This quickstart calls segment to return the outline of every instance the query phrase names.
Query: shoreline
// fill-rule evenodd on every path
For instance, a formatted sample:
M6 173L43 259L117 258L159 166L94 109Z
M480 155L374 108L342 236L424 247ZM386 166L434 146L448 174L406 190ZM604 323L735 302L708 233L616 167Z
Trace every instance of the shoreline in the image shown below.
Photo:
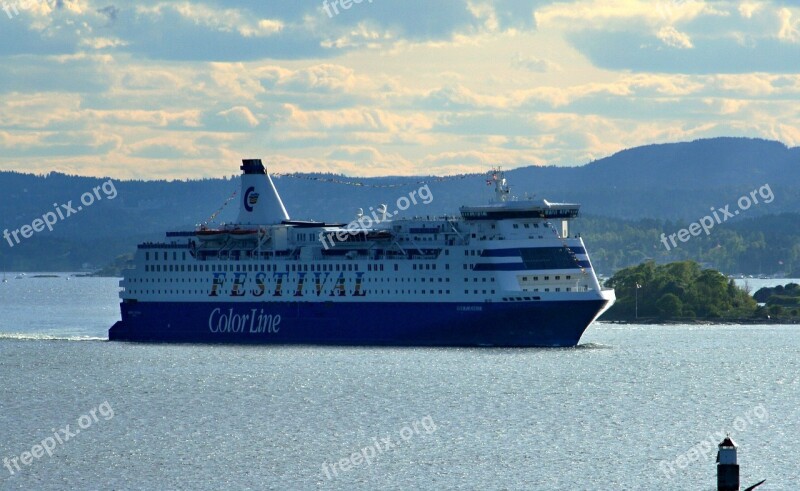
M791 319L779 318L755 319L744 318L742 319L729 319L719 320L709 319L661 320L651 319L623 320L608 320L598 319L596 322L607 324L644 325L742 325L772 325L776 324L797 325L800 327L800 318L795 318Z

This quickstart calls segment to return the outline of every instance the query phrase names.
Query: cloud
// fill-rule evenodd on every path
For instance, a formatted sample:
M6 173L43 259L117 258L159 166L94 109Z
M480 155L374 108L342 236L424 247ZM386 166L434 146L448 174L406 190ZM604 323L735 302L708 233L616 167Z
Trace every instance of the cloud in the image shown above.
M784 41L795 43L800 43L800 19L792 21L793 15L791 10L787 8L781 8L778 12L778 16L780 20L780 29L778 33L778 38Z
M514 56L512 60L512 65L514 68L526 70L533 72L539 72L543 73L547 72L560 71L561 67L556 63L549 60L540 58L533 56L526 56L518 52Z
M215 123L215 129L223 131L247 131L259 126L260 122L247 107L241 106L237 106L229 109L217 112L209 121Z
M676 30L673 26L665 26L659 30L657 37L666 45L673 48L686 49L693 48L693 46L689 36Z
M493 162L509 166L536 164L576 165L634 145L725 135L777 138L796 145L800 138L800 8L785 0L403 0L366 0L328 16L321 0L310 2L265 2L261 0L142 0L133 4L111 4L93 0L73 0L22 11L11 19L0 15L0 169L45 170L53 168L130 177L194 177L227 174L243 155L261 155L283 170L329 171L371 175L480 171Z

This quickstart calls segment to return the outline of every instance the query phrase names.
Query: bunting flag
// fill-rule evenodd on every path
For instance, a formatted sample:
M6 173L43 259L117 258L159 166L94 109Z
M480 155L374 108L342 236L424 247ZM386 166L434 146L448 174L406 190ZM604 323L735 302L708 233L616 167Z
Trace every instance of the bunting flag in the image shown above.
M433 182L441 182L464 179L475 175L464 174L453 176L435 177L425 180L394 184L371 184L360 181L356 181L333 178L321 177L317 177L304 174L294 173L272 173L271 176L277 178L286 177L321 182L332 183L352 186L357 187L382 188L394 188L427 184Z
M237 195L238 191L234 191L230 197L222 204L220 208L211 215L202 225L207 225L208 223L213 221L223 210Z

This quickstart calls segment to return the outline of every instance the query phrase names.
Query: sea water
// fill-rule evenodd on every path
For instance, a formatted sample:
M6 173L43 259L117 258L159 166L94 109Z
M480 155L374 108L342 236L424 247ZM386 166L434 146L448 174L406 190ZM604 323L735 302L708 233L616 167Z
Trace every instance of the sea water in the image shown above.
M749 326L676 325L668 326L593 324L574 349L423 349L172 345L113 343L105 341L108 329L119 317L116 278L33 278L29 276L0 284L0 476L0 490L137 489L371 490L376 489L556 490L716 490L716 445L727 433L738 443L743 487L767 478L760 490L800 490L800 327L783 325Z

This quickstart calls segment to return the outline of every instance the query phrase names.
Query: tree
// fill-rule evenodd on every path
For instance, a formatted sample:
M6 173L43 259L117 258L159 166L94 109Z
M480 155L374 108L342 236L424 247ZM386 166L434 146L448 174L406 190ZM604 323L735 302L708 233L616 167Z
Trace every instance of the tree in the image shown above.
M672 293L667 293L660 297L656 302L656 306L663 318L676 318L681 316L683 307L682 303L678 296Z

